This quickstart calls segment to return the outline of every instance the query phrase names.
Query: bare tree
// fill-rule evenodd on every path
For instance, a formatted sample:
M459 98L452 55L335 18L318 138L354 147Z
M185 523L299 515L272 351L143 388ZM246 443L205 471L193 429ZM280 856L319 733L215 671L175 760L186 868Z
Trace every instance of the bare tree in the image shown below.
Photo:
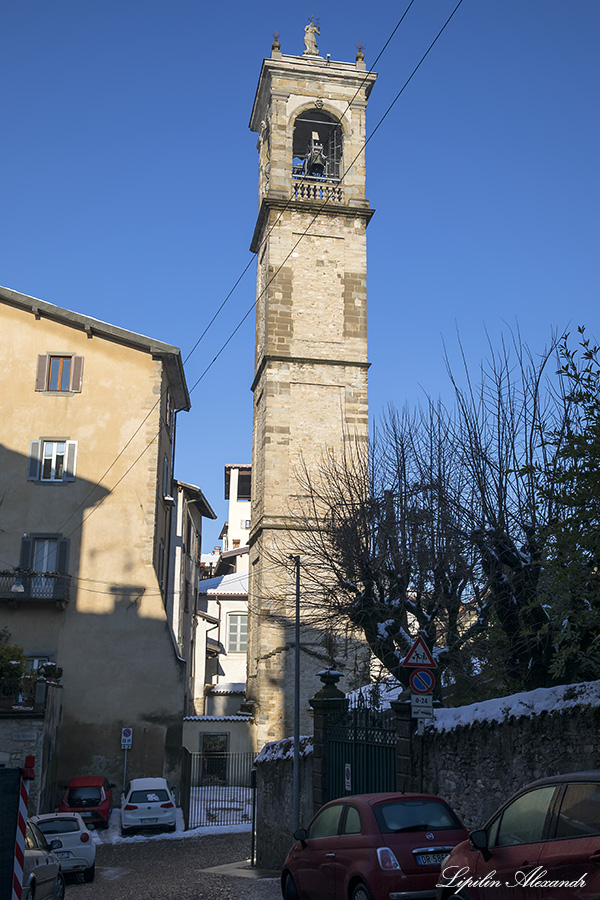
M555 367L558 340L537 358L516 336L490 353L475 382L465 365L460 375L448 368L455 401L451 410L431 400L414 412L389 410L368 446L347 438L343 457L326 456L317 470L301 467L294 525L294 542L303 560L303 616L333 634L346 622L362 634L375 658L400 682L407 683L402 661L417 633L422 633L434 649L445 691L462 700L495 693L500 689L525 689L552 684L559 672L553 664L561 624L552 613L552 573L546 562L557 506L550 484L572 402Z

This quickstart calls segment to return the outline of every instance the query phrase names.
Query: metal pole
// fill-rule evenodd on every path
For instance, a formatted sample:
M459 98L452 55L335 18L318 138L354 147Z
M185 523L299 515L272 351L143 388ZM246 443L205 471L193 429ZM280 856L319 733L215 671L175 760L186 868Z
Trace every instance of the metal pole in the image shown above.
M299 819L300 778L299 761L300 727L300 556L292 557L295 563L296 587L295 622L295 670L294 693L294 741L293 764L293 820L294 832L298 829L300 824Z
M256 846L256 788L257 772L256 768L251 768L252 810L252 820L251 843L251 865L253 868L256 864L256 854L255 850Z
M125 793L126 785L126 781L127 759L127 748L125 748L124 751L124 762L123 783L123 793Z

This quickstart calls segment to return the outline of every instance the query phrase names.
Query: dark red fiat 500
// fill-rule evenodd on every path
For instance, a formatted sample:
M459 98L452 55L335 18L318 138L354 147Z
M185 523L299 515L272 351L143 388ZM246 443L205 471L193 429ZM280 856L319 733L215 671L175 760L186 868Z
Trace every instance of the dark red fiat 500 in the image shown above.
M466 838L467 832L457 816L444 800L432 795L409 793L380 793L352 796L332 801L320 809L306 829L300 829L293 835L296 840L285 861L282 871L281 884L284 900L405 900L409 897L435 898L441 863L453 847Z
M600 770L551 776L529 784L508 800L488 821L482 829L471 832L470 839L457 847L444 862L438 896L439 900L597 900L600 896Z

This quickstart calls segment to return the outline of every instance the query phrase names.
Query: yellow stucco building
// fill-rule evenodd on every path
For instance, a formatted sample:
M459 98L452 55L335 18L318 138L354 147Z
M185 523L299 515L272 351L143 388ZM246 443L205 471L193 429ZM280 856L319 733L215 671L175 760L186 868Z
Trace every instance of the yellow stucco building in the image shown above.
M178 348L0 287L0 319L4 347L0 399L0 627L7 626L13 642L23 647L34 669L42 660L52 660L63 669L63 710L51 773L57 782L82 774L103 774L119 784L123 774L122 727L134 729L126 776L155 775L177 778L180 757L185 671L170 632L165 610L172 493L173 446L176 412L191 407Z

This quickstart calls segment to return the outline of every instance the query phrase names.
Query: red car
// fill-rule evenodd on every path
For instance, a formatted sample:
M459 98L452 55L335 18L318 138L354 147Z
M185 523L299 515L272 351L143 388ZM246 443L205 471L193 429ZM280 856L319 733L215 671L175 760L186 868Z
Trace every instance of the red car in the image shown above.
M437 900L555 900L597 900L600 896L600 771L589 771L548 777L529 784L512 797L491 817L483 828L470 833L470 839L457 846L444 863Z
M58 812L75 812L79 813L87 825L91 824L103 828L108 828L109 820L113 805L112 789L117 786L101 776L86 776L71 779L67 786L65 794L59 808Z
M298 829L294 835L296 841L287 855L281 874L281 887L284 900L397 900L435 898L441 863L455 845L465 840L467 831L456 815L444 800L436 796L416 793L378 793L350 796L332 801L320 809L306 829Z

